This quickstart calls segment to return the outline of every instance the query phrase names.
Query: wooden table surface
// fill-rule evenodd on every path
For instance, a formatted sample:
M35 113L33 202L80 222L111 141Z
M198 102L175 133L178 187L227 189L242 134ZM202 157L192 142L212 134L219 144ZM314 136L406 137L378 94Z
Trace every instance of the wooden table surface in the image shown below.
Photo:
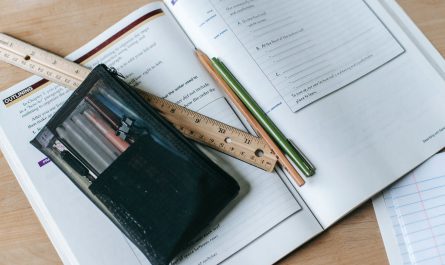
M74 1L64 0L1 0L0 17L0 31L64 56L82 45L132 11L148 2L147 0L78 0ZM282 260L280 264L286 265L295 264L388 264L387 258L371 203L368 202L328 230ZM0 152L0 265L9 264L42 264L49 265L62 263L31 208L2 154ZM445 0L398 0L400 4L444 56L445 54ZM27 73L0 62L0 91L28 77Z

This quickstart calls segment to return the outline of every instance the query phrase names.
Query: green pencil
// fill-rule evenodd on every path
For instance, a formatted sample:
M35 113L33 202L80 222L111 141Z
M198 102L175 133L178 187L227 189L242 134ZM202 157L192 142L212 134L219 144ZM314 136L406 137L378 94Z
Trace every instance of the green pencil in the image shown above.
M277 127L267 115L249 94L246 90L225 65L217 58L212 58L212 62L213 66L244 104L247 108L281 149L294 163L302 173L309 177L315 175L315 168L308 160L285 136Z

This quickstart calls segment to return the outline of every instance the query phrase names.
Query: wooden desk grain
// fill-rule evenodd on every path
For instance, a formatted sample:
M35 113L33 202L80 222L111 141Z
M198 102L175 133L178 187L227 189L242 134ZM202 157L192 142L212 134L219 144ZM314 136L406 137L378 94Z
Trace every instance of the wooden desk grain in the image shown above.
M64 56L82 45L132 11L150 1L138 0L125 1L117 0L1 0L0 17L0 32L4 32ZM44 265L61 264L60 260L42 228L2 155L0 153L0 265L9 264L21 265L40 264ZM388 263L375 216L370 201L323 234L312 240L279 262L283 265L300 264L384 264ZM401 5L438 49L445 55L445 0L398 0ZM0 63L0 91L29 76L23 71Z

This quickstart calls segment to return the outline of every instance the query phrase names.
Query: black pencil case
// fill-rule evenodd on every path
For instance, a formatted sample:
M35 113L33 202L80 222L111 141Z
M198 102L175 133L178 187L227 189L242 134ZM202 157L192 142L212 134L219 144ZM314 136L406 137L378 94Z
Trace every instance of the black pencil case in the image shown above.
M239 185L234 179L216 165L169 123L165 120L113 71L99 64L50 120L31 143L51 159L96 206L100 208L139 249L145 254L152 264L157 265L167 264L197 236L227 205L239 193Z

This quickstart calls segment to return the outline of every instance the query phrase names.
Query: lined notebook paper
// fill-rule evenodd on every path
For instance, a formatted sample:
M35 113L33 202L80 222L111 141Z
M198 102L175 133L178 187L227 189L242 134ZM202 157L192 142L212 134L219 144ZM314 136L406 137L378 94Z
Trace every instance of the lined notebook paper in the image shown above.
M389 188L383 194L383 198L387 214L391 220L393 231L403 264L419 264L423 265L438 264L445 264L445 154L438 154L432 158ZM383 224L382 215L377 213L379 223L382 229ZM395 250L387 246L387 251L397 251ZM380 229L384 233L388 233L388 230ZM388 256L394 255L396 253L388 253ZM381 235L385 238L389 235ZM388 245L386 241L384 245Z
M396 238L396 242L398 249L387 249L388 255L400 255L402 260L403 265L407 265L412 264L409 255L407 247L405 243L404 236L394 207L392 198L391 193L392 188L396 188L398 184L396 184L389 188L383 192L381 197L383 197L385 206L387 212L385 213L389 216L391 223L388 225L392 226L392 235L388 236L393 236ZM381 220L379 220L379 224L381 224ZM381 233L384 233L381 228ZM399 253L393 253L397 251Z

